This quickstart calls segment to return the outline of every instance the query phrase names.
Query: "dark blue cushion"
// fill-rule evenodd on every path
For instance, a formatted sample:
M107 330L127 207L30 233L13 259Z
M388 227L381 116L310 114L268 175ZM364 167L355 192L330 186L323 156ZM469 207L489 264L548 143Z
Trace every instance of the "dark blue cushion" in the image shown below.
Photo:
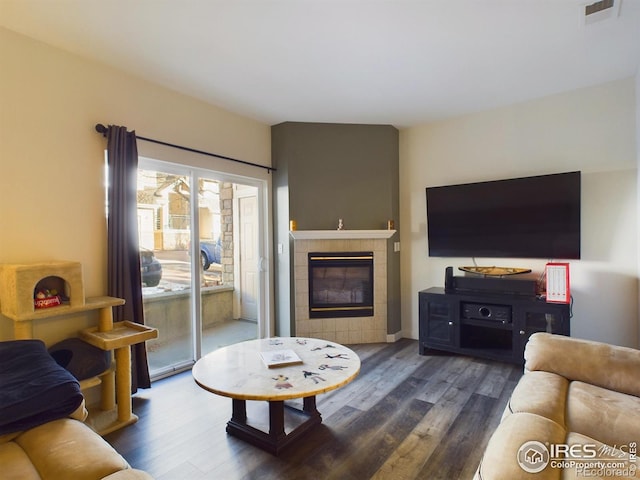
M60 365L72 373L76 379L81 380L96 376L104 372L109 368L111 361L111 352L102 350L85 342L79 338L69 338L58 343L49 348L49 353L56 361Z
M67 417L81 405L83 398L78 381L71 373L59 365L47 351L44 341L35 340L20 340L0 342L0 435L25 430L56 419Z

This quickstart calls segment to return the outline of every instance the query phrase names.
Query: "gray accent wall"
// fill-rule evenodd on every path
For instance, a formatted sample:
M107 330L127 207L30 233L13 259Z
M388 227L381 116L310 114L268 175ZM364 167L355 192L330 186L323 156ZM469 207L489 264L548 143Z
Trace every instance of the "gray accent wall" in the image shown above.
M364 230L387 229L387 220L393 220L398 231L388 242L388 292L387 333L392 334L401 331L400 306L400 253L392 251L394 242L399 242L399 134L395 127L388 125L370 125L287 122L271 127L272 139L272 165L278 170L273 173L274 233L276 334L281 336L294 335L293 282L293 244L289 234L289 220L296 220L298 230L335 230L341 217L347 230Z

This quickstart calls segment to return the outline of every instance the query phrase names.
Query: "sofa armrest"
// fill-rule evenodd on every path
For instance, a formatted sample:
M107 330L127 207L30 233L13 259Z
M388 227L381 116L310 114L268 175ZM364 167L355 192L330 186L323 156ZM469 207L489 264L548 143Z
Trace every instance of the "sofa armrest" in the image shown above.
M531 335L525 349L525 371L545 371L555 373L564 377L571 381L577 380L604 388L640 397L640 350L597 342L541 332Z
M515 479L548 480L561 480L563 471L548 464L542 471L535 473L527 473L522 466L524 452L522 447L531 442L535 441L546 445L564 443L566 436L566 431L562 426L551 420L536 414L525 412L518 412L504 418L492 435L488 443L475 476L473 480L511 480Z
M70 414L69 417L70 418L77 420L81 422L85 422L88 417L88 411L86 407L86 402L84 398L83 398L82 402L75 411Z

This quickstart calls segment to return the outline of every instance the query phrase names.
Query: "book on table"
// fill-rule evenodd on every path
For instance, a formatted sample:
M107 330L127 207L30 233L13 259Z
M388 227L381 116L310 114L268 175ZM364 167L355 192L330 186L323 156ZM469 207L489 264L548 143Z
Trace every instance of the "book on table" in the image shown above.
M268 368L272 368L285 366L299 364L303 363L302 360L293 350L287 349L288 350L265 351L260 352L260 355L263 361Z

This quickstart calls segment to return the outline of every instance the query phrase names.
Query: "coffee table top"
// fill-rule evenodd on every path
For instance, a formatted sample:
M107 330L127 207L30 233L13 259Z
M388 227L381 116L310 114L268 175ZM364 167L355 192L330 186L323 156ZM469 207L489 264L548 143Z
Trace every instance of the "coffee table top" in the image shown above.
M320 339L296 337L277 337L266 339L250 340L222 348L206 355L195 364L192 371L194 379L200 387L213 393L241 400L259 400L274 401L312 396L338 388L352 381L360 371L360 359L354 351L340 344ZM268 368L263 360L261 353L291 350L303 361L299 364Z

